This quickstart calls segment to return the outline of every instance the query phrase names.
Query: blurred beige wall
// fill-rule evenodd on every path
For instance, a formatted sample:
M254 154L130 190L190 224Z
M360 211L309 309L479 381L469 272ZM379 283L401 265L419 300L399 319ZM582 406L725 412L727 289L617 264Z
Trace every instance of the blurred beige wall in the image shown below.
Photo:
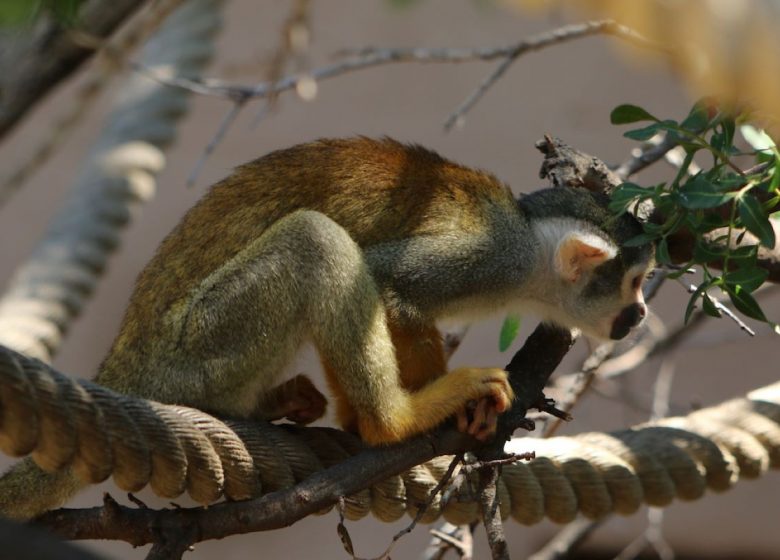
M540 159L532 144L548 132L611 163L625 158L633 144L609 124L609 111L617 104L631 101L665 117L682 116L691 102L673 76L661 66L637 66L635 57L625 56L606 38L594 37L523 56L468 115L464 127L445 134L441 123L493 69L495 62L452 65L388 65L321 82L316 101L307 103L283 94L273 115L252 126L261 104L250 105L206 163L194 190L184 184L229 106L220 99L195 97L152 202L138 211L92 302L74 325L54 364L64 371L91 377L113 338L135 278L159 242L209 184L228 173L233 166L277 148L319 137L365 134L422 143L457 161L491 170L520 192L537 188ZM361 0L313 1L313 38L311 65L324 64L338 49L368 46L502 46L563 23L557 19L537 19L479 0L424 0L412 9L392 9L389 2ZM780 478L776 472L757 482L743 482L730 492L688 504L678 503L667 509L663 531L676 550L713 558L775 556L780 548ZM727 321L712 321L673 356L677 370L673 390L673 410L682 414L694 404L708 405L778 379L777 339L759 327L759 336L749 340ZM22 262L67 191L109 105L104 99L73 137L4 210L0 222L0 278L5 283L16 265ZM263 81L291 2L237 0L227 3L225 26L210 75L244 83ZM336 533L336 515L307 519L285 530L200 544L186 558L345 558ZM4 176L50 129L52 120L68 106L73 83L62 88L0 148ZM619 428L646 419L646 414L592 394L577 409L567 432ZM497 351L499 319L474 328L452 361L456 364L505 364L511 356ZM379 555L402 524L386 526L371 519L349 525L359 556ZM623 547L636 537L646 520L644 512L632 517L612 519L592 540L601 546ZM510 521L507 526L513 558L522 558L553 531L552 523L526 529ZM680 322L686 296L680 286L670 282L657 298L653 309L672 325ZM651 363L626 379L624 387L648 403L657 363ZM422 526L400 543L394 558L417 558L429 538ZM121 542L89 544L115 558L143 558L149 547L134 550ZM75 503L82 506L97 504L100 490L122 495L108 484L79 497ZM585 352L582 341L560 371L572 370ZM767 314L780 319L780 298L767 299ZM668 177L669 169L659 164L648 177ZM484 540L479 530L477 558L486 556ZM309 357L297 365L308 370L315 367ZM145 492L141 497L154 505L162 504ZM523 334L533 326L530 319L524 323Z

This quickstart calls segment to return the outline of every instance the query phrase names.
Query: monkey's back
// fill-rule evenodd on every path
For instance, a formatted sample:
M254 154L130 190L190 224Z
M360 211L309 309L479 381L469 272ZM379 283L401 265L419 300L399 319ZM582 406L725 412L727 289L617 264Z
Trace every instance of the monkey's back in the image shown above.
M498 205L515 212L515 201L508 187L490 174L453 163L424 148L387 139L377 140L360 137L351 139L321 140L273 152L238 168L229 176L216 184L185 216L164 241L139 278L121 330L147 331L177 300L183 298L205 278L263 233L272 223L299 209L315 210L323 213L345 228L360 246L367 247L379 243L450 230L470 231L484 228L490 207Z

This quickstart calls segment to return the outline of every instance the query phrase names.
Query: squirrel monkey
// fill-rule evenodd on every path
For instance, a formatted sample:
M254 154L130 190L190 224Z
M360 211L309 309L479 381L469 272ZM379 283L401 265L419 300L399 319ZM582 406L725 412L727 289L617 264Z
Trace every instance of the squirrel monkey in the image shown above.
M596 338L622 339L647 314L640 287L653 259L651 246L627 247L622 244L642 231L639 223L629 215L616 217L607 210L608 197L579 189L546 189L515 199L508 187L488 173L455 164L426 149L386 139L357 138L317 141L274 152L242 166L210 189L164 241L139 278L118 335L95 381L129 395L191 406L225 417L287 418L305 424L324 414L326 400L303 375L280 385L280 375L304 341L313 341L323 364L340 423L370 444L388 444L425 432L455 415L459 428L485 440L494 432L496 415L510 407L513 395L503 369L462 367L448 373L437 319L479 315L499 310L523 309ZM25 517L55 506L63 499L50 496L49 503L28 507ZM0 500L0 511L15 513L14 505ZM478 401L471 415L464 411Z

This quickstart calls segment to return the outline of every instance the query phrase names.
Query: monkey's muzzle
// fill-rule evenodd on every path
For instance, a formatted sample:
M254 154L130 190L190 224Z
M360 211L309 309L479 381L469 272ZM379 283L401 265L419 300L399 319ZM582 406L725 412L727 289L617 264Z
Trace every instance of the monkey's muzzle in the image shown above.
M647 306L643 303L633 303L622 310L618 315L613 322L609 337L614 340L619 340L627 336L631 329L635 327L641 323L647 314Z

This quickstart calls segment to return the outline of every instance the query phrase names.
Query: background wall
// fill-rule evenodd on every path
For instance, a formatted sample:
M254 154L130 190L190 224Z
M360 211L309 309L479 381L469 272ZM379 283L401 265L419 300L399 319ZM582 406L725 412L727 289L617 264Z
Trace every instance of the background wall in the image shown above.
M548 132L611 163L624 159L633 145L609 124L609 111L617 104L631 101L667 118L682 116L692 103L673 76L660 65L637 64L637 58L616 49L609 39L597 36L524 56L469 114L464 127L445 134L441 123L493 68L493 63L446 65L389 65L321 82L317 99L309 104L284 94L272 115L252 126L260 104L250 105L207 162L193 190L184 183L229 106L219 99L195 97L152 202L138 212L96 295L72 330L54 365L64 371L91 377L115 334L135 278L160 241L209 184L230 172L232 167L274 149L315 138L358 134L389 137L424 144L459 162L491 170L518 192L537 189L540 156L532 144ZM392 9L387 1L331 0L313 3L311 66L323 64L339 49L369 46L493 46L513 43L530 34L561 25L562 19L538 19L485 2L466 0L426 0L407 10ZM730 493L689 504L678 503L667 509L663 531L676 550L713 558L774 556L780 544L780 487L777 473L770 473L763 481L741 483ZM677 373L673 389L673 412L683 413L695 405L708 405L777 379L776 341L764 327L753 340L742 335L732 323L713 320L675 354ZM4 210L0 222L0 281L5 281L30 250L47 221L62 200L99 127L108 105L104 98L72 139ZM234 0L228 4L217 56L209 75L244 83L263 81L291 3ZM188 558L242 558L260 553L265 557L345 558L336 533L336 515L306 519L286 530L200 544ZM65 86L0 149L4 172L50 130L51 122L68 104L74 83ZM590 394L575 411L575 421L566 427L566 432L619 428L646 419L646 414ZM497 347L500 318L472 329L452 364L506 364L512 353L500 354ZM368 519L349 526L359 556L377 556L404 523L389 526ZM642 513L629 518L614 518L592 540L597 545L620 549L640 533L647 517ZM518 558L537 547L555 529L550 523L528 529L512 522L507 525L513 557ZM672 325L681 321L686 294L679 285L669 282L655 301L654 310ZM625 380L626 387L647 401L658 363L651 363ZM417 557L429 539L424 526L401 542L394 557ZM143 558L147 549L134 550L122 543L89 544L117 558ZM96 505L101 490L123 496L107 484L77 498L75 505ZM559 371L571 371L586 351L582 341ZM766 302L767 316L780 318L780 298ZM293 371L316 371L309 351ZM659 163L651 178L666 176L671 171ZM485 554L482 532L478 530L478 558ZM151 504L160 504L146 492L140 496ZM533 328L533 320L526 319L523 334Z

